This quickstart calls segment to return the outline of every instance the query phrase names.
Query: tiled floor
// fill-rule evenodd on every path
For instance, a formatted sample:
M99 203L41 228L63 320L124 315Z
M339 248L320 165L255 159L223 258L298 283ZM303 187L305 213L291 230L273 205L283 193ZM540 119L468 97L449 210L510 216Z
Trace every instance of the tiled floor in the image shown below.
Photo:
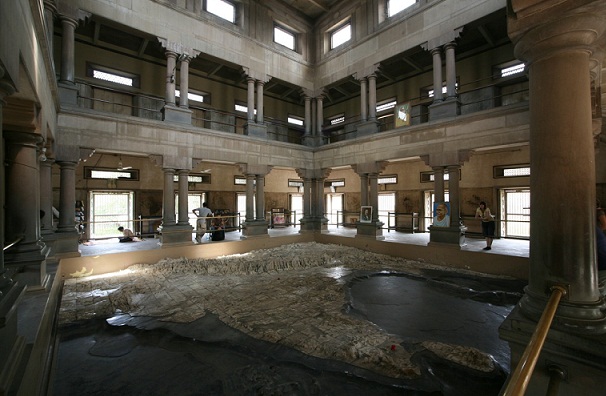
M113 239L90 241L80 245L81 255L87 256L140 250L159 249L159 239L151 238L144 238L141 242L129 243L118 243L117 238ZM529 240L504 238L495 240L492 246L492 250L488 252L482 250L486 245L485 240L474 236L466 238L466 245L462 247L462 250L522 257L529 257ZM430 233L410 233L384 230L383 234L385 242L419 245L428 245ZM297 227L285 227L281 228L268 229L269 237L278 237L297 233L301 230ZM327 230L331 233L345 237L355 237L357 231L353 228L336 227L332 226ZM226 241L239 241L243 233L238 231L226 232ZM202 243L212 243L206 234Z

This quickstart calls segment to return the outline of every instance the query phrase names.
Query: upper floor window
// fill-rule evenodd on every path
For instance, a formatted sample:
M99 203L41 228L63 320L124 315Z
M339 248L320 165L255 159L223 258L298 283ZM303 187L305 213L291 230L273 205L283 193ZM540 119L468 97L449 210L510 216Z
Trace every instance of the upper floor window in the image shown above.
M523 63L515 63L515 64L504 66L498 67L499 71L498 77L504 78L509 76L518 75L524 72L525 70L525 64Z
M418 0L388 0L388 7L387 13L388 11L388 17L391 17L415 4Z
M245 105L241 105L243 104L236 103L235 106L235 110L239 112L242 112L247 113L248 111L248 107ZM253 111L253 114L256 114L257 110L255 108Z
M294 33L282 27L276 25L274 28L274 42L275 42L288 48L289 49L294 51L296 47L295 44L295 37L296 37Z
M339 124L345 122L345 116L342 114L330 118L329 121L329 122L331 126Z
M304 121L302 118L294 116L288 116L287 121L290 125L291 124L299 126L303 126L304 125Z
M515 177L530 176L530 166L527 164L523 164L521 165L495 166L493 169L494 177L497 178Z
M235 7L233 3L227 1L221 0L206 0L206 11L207 11L215 15L232 23L235 23Z
M87 75L93 78L118 84L131 87L139 87L139 77L133 74L101 66L88 64L87 67Z
M376 112L379 113L391 110L396 106L396 98L392 98L378 103L376 107Z
M351 39L352 35L351 23L347 21L347 23L341 26L336 29L330 34L331 40L331 50L345 43Z
M203 95L190 92L188 92L188 100L198 102L202 102L200 103L206 102ZM179 98L180 96L180 90L175 90L175 96Z

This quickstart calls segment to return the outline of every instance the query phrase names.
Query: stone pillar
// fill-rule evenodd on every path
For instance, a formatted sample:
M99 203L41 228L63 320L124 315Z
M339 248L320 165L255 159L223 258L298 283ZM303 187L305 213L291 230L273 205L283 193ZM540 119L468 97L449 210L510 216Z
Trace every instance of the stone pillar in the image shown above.
M57 11L56 5L55 5L53 0L44 0L44 16L46 28L46 32L48 43L49 52L52 56L53 52L53 47L54 25L54 17ZM54 68L54 62L53 65Z
M265 221L266 219L265 207L264 184L265 179L264 175L257 175L256 178L256 221Z
M72 106L77 106L78 102L77 97L78 95L75 83L75 76L74 72L75 68L74 60L75 56L74 52L75 42L75 29L78 24L78 20L65 15L60 15L63 33L62 40L61 66L59 82L59 94L61 103Z
M530 268L528 283L524 295L499 329L501 338L508 341L511 349L512 369L516 367L544 309L554 286L562 288L566 292L559 304L531 379L525 394L544 394L550 380L550 367L564 371L566 378L559 383L559 395L602 396L606 387L606 329L605 302L599 291L595 246L596 226L595 199L596 195L595 152L593 144L590 71L595 61L601 64L606 43L606 8L603 1L576 2L572 0L554 1L543 0L534 2L508 1L508 32L512 40L516 57L526 63L529 78L530 122L531 191Z
M311 119L312 120L311 125L311 133L313 137L316 137L318 133L317 132L317 121L316 123L317 117L317 101L315 97L313 100L312 106L312 110Z
M433 78L434 96L433 103L441 102L443 97L442 92L442 69L441 48L437 47L431 50L431 54L433 59Z
M444 46L446 58L446 75L447 95L447 99L456 99L456 71L455 56L455 52L456 42L450 42Z
M311 97L307 95L304 96L305 108L305 117L304 126L305 130L304 134L304 138L311 136L311 128L312 124L311 111Z
M460 168L459 164L454 166L448 166L449 184L448 182L449 190L450 214L450 225L453 227L458 227L460 224L460 200L459 177Z
M308 219L312 217L312 204L311 200L312 182L311 178L303 178L304 186L303 202L303 206L304 210L303 219Z
M48 157L45 161L40 161L40 207L44 214L41 220L41 229L43 235L52 234L53 232L53 215L52 184L52 165L54 161Z
M180 83L179 87L180 91L179 107L184 109L188 109L188 102L189 80L189 62L191 61L191 57L184 55L180 63Z
M264 123L263 107L264 100L263 102L263 92L264 82L259 80L258 82L257 80L257 112L256 121L259 125Z
M6 80L3 79L5 71L0 63L0 165L5 163L4 153L5 149L3 127L3 108L6 104L4 98L11 95L15 92L14 86ZM5 289L14 283L11 278L6 273L4 254L5 241L6 237L1 237L0 242L0 304L6 291ZM1 230L5 230L5 203L6 187L4 181L0 185L0 230ZM5 166L0 166L0 180L5 181ZM4 231L2 233L4 236Z
M314 186L315 184L314 193L314 198L312 206L314 210L314 217L318 219L325 219L324 212L325 205L324 202L324 178L314 179Z
M364 77L360 79L360 96L361 94L360 103L361 107L360 112L360 116L361 122L366 122L368 119L368 114L367 116L368 109L367 94L368 96L367 89L367 81L366 77Z
M254 123L254 89L255 79L251 77L247 77L247 84L248 88L247 93L247 122L250 123Z
M253 174L246 174L246 222L253 222L255 219L255 207L254 205L255 201L254 197L255 175Z
M435 202L444 202L445 198L444 179L444 167L440 166L433 168L434 174L434 196Z
M75 84L74 73L75 63L75 53L74 49L75 45L75 29L78 24L77 20L64 15L60 16L63 31L62 38L61 68L60 79L60 83Z
M54 256L58 258L71 257L76 257L80 256L79 249L79 241L80 235L76 228L75 217L76 191L75 192L76 180L75 173L77 164L79 163L79 148L71 146L60 148L56 155L56 162L60 169L59 218L57 229L55 233L55 241L53 245Z
M6 177L5 182L8 193L5 200L6 221L4 237L6 241L12 242L20 239L20 242L5 253L6 264L10 266L19 266L20 270L13 275L13 279L22 281L32 287L40 289L45 287L48 279L46 272L46 256L49 250L41 240L40 225L40 183L38 167L38 146L43 139L39 134L19 132L5 131L4 136L6 145L5 149ZM74 211L72 207L72 218Z
M316 99L317 112L316 113L316 131L317 135L320 139L318 143L320 144L322 143L323 133L323 95L319 95Z
M361 202L361 206L368 206L369 204L369 197L368 174L366 173L362 173L364 174L360 174L360 180Z
M531 318L538 319L544 307L549 287L555 284L564 285L569 292L557 310L555 326L573 332L605 333L606 329L604 307L596 282L597 276L595 242L595 159L592 131L590 81L590 61L592 49L599 37L604 38L606 25L599 14L567 15L525 32L515 42L515 55L527 63L529 74L529 92L532 105L530 115L530 143L531 169L530 186L536 193L531 196L530 270L528 287L520 305L522 311ZM564 205L571 210L559 210Z
M368 174L369 188L369 202L373 209L372 218L373 223L378 221L378 175L379 174L375 173Z
M188 198L188 181L189 171L182 169L177 171L178 175L178 220L177 224L181 226L189 225Z
M166 51L165 54L167 59L166 74L166 83L165 102L165 106L175 106L175 89L176 67L176 62L177 54L172 51Z
M167 226L171 226L175 225L175 208L174 185L174 178L175 170L168 168L163 169L164 175L163 203L163 222L162 220L163 229Z
M324 215L324 182L330 171L329 169L296 169L297 173L304 181L304 215L301 221L301 233L314 232L327 232L328 219Z
M368 81L369 89L368 87L369 110L369 121L376 122L377 117L376 116L376 107L377 103L376 88L376 74L372 74L368 76Z

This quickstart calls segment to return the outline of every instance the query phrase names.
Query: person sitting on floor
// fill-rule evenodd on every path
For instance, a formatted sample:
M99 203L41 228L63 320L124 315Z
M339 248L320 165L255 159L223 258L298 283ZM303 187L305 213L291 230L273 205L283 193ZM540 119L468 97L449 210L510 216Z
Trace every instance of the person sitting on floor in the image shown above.
M225 239L225 236L224 223L222 218L215 218L213 221L212 227L211 238L212 241L220 241Z
M133 238L135 237L134 233L129 229L125 229L124 227L120 226L117 230L123 233L123 237L119 237L119 242L133 242L134 240Z

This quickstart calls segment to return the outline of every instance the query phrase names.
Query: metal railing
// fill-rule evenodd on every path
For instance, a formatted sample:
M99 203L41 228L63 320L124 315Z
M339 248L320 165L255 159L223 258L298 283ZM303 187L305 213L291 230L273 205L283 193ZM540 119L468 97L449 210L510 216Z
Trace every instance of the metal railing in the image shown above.
M12 242L8 244L3 247L3 251L5 251L21 242L24 238L24 236L21 236Z
M516 368L510 377L502 396L523 396L525 392L532 375L548 333L550 327L561 299L567 292L565 287L558 285L551 287L551 295L543 312L535 330ZM557 380L557 376L551 378Z

